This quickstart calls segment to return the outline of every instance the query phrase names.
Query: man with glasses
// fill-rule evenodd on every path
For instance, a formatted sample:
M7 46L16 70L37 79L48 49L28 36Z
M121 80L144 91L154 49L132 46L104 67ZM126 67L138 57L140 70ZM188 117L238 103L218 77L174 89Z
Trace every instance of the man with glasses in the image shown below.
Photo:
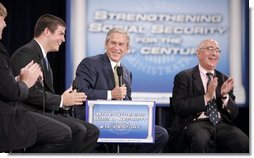
M221 51L218 42L212 39L205 39L199 44L197 50L197 55L199 62L199 64L193 68L181 72L176 75L174 81L172 104L173 109L176 115L174 122L184 133L185 144L188 148L188 152L200 153L201 152L220 152L229 153L234 152L241 153L245 153L249 152L249 140L248 136L233 124L233 120L238 116L238 108L235 102L235 97L233 93L234 82L232 78L227 76L215 69L219 61Z
M209 47L201 48L199 49L203 50L201 49L206 49L210 54L214 52L215 51L217 53L221 53L221 49L217 48L215 48L212 46L207 46Z

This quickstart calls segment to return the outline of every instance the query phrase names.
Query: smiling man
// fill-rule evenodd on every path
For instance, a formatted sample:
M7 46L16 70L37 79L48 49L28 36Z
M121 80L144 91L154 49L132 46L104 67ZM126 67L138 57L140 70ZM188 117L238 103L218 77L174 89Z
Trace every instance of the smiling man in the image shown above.
M96 99L119 100L123 99L127 100L131 100L131 87L132 75L120 62L129 49L129 35L124 31L120 29L113 29L108 32L105 43L105 48L106 52L93 57L88 57L84 59L79 65L76 72L76 79L79 85L78 86L79 90L86 93L88 99L92 100ZM122 66L124 75L123 80L124 85L120 86L116 86L114 78L114 66Z
M47 54L50 52L55 52L59 51L59 47L65 40L65 22L60 18L50 14L44 14L38 19L34 29L34 38L30 42L16 50L11 59L11 63L13 71L15 75L19 73L20 69L30 61L32 60L39 64L42 69L43 75L44 76L43 85L38 83L29 90L29 97L23 102L27 104L19 107L24 108L28 110L36 112L41 113L60 122L71 129L72 135L72 140L70 144L66 146L64 152L74 153L90 152L96 144L99 135L99 131L97 127L87 122L68 116L68 111L69 107L83 105L83 103L86 99L85 93L81 92L77 92L70 89L66 90L62 95L55 94L53 83L53 72L47 60Z
M107 34L105 42L105 53L83 59L79 65L76 72L76 79L78 86L78 91L81 91L87 94L87 99L92 100L102 99L107 100L131 100L131 92L132 74L127 69L121 62L121 59L125 56L128 51L130 47L130 39L129 35L125 30L118 28L111 28ZM151 144L120 144L120 152L126 153L130 153L134 152L141 153L160 152L167 143L168 137L168 133L163 127L155 126L155 143ZM122 86L117 83L118 80L114 72L115 71L115 66L119 66L123 67L123 75ZM76 107L76 116L81 119L85 118L85 113L84 108ZM102 151L94 151L97 152L104 152ZM109 151L103 151L106 152L111 152Z
M176 75L174 81L172 105L174 111L176 114L174 125L184 134L185 144L189 152L199 153L202 152L219 152L230 153L235 152L240 153L249 152L249 141L248 136L233 124L233 120L238 116L238 109L233 92L233 79L216 70L216 67L220 59L221 51L218 42L212 39L208 39L201 41L197 48L197 56L200 63L192 69L184 70Z

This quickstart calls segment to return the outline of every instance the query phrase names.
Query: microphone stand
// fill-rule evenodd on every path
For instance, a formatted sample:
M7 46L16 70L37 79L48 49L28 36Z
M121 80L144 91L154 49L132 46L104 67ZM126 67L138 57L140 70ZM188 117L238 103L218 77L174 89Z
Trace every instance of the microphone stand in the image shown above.
M43 115L45 115L45 105L46 107L45 99L46 101L45 89L43 80L41 76L39 76L39 80L42 87L43 94L42 98L42 102L43 110L42 108L43 112ZM41 60L41 64L43 65L42 69L43 67L43 72L47 72L47 67L48 67L46 59L47 61L47 59L42 58Z
M43 81L41 78L40 79L39 77L40 83L42 87L43 94L42 99L43 112L43 116L45 113L45 99L46 101L45 96L46 98L45 93L45 89Z
M71 92L75 90L79 91L78 90L78 80L76 79L74 79L72 83L72 90L70 93L73 93ZM75 118L76 118L76 111L74 106L73 106L71 107L70 108L70 112L71 114L70 115Z
M123 84L123 67L122 66L118 66L117 69L117 73L119 81L119 86L120 88ZM120 153L120 146L121 145L117 144L117 153ZM123 100L122 98L121 100Z

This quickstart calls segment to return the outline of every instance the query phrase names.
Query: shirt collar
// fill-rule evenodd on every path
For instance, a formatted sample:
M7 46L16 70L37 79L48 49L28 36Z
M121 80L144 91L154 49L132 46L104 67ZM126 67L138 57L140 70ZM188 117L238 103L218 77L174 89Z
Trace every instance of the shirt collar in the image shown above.
M215 75L214 70L210 71L205 70L199 63L198 68L199 66L199 72L200 70L201 74L206 75L207 72L209 72L213 74L214 76L214 73Z
M44 49L40 43L36 40L35 40L39 45L40 47L44 58L48 56L47 55Z
M113 61L110 59L109 58L111 65L111 66L114 71L114 67L117 65L120 66L120 62L118 62L118 63Z

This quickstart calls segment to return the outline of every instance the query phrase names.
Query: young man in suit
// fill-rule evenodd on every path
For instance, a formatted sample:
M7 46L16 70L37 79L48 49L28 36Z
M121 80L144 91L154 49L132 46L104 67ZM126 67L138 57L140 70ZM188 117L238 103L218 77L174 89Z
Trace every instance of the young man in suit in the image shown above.
M197 55L199 62L199 64L193 68L181 72L176 75L174 81L172 104L175 114L176 112L175 124L181 128L185 138L185 144L188 144L189 152L199 153L202 152L209 152L210 149L216 147L216 152L235 152L239 153L244 152L249 152L249 143L248 136L235 126L233 124L233 120L238 116L238 109L233 92L233 79L216 70L216 67L219 61L221 51L218 42L212 39L208 39L201 41L197 48ZM217 107L217 111L214 111L214 119L209 120L213 114L210 110L211 106ZM206 76L208 74L213 77ZM219 119L217 121L215 117Z
M66 114L69 108L75 105L82 105L86 98L85 93L81 92L77 92L70 89L66 90L62 95L55 94L53 84L53 73L50 65L47 60L47 53L52 52L57 52L60 46L65 40L65 25L64 21L60 18L49 14L45 14L40 17L37 22L34 29L34 39L25 45L21 47L15 51L11 58L11 63L13 70L14 74L17 74L20 70L28 61L33 60L41 66L43 72L44 78L43 82L45 87L37 84L30 89L28 98L24 102L29 106L23 106L23 108L40 113L43 113L48 116L64 124L70 128L72 132L72 142L66 147L65 151L70 153L75 152L81 153L82 152L90 152L94 147L96 145L99 134L99 131L97 127L87 122L71 117ZM42 104L45 100L45 106Z
M112 100L131 100L131 90L132 76L130 72L121 64L121 60L128 51L129 49L130 38L128 33L122 29L118 28L112 28L107 34L105 42L105 46L106 52L103 54L85 58L79 65L76 72L76 80L78 84L78 91L81 91L87 94L87 99L94 100L99 99ZM168 137L168 133L163 127L155 126L155 143L151 144L120 144L120 152L136 152L141 153L160 152L167 143ZM120 66L120 64L123 68L123 85L115 84L118 80L114 78L114 69L115 65ZM77 107L76 111L77 117L83 119L85 113L83 108Z
M15 151L24 152L23 149L25 149L25 152L38 152L42 153L55 152L63 152L63 149L70 143L71 139L71 132L69 128L56 121L52 119L37 113L31 112L25 110L21 110L17 108L18 102L27 98L29 89L38 81L38 78L43 79L42 73L38 64L32 61L28 63L25 67L21 69L16 78L14 76L11 70L9 63L9 55L4 46L0 42L0 67L1 71L0 76L0 152L6 152ZM7 15L7 11L5 7L0 3L0 39L2 39L2 32L5 26L6 26L5 19Z

